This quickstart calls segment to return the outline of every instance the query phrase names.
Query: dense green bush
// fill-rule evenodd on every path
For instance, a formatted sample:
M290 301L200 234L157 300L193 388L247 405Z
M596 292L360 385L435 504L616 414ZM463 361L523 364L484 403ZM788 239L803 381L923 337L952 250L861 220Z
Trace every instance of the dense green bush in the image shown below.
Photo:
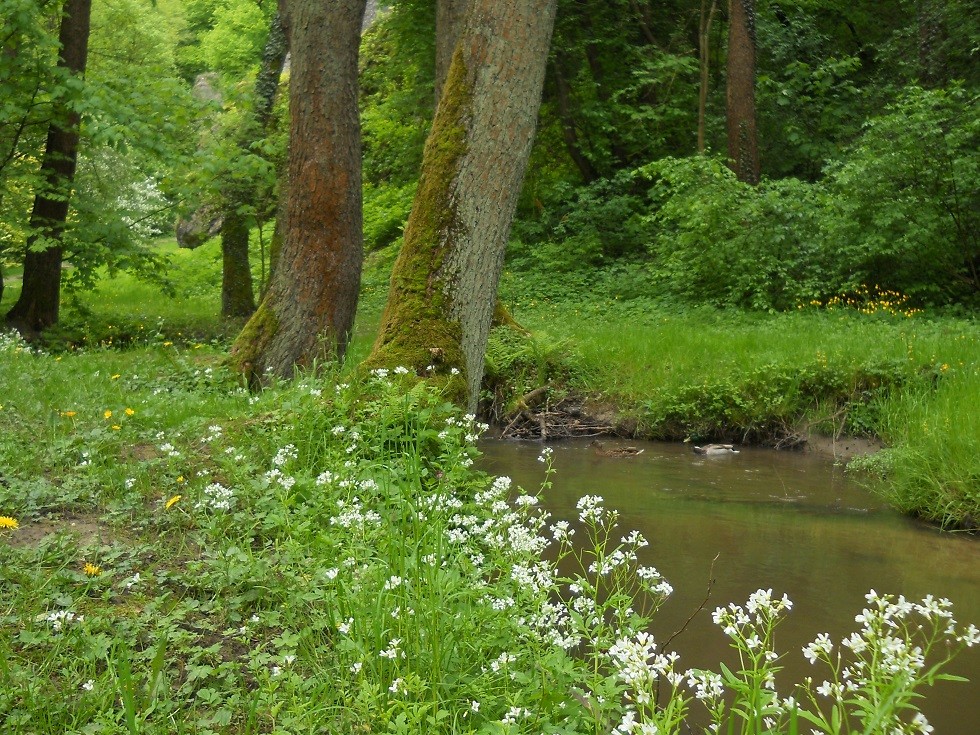
M822 214L826 252L837 262L837 281L847 286L874 285L905 293L923 303L943 303L975 299L980 291L980 158L980 99L960 89L928 90L912 87L881 116L870 121L862 136L840 161L830 166L825 186L832 206Z
M662 290L688 300L759 309L786 309L835 289L836 284L828 283L826 256L818 246L822 196L819 189L794 179L766 181L756 187L740 182L720 160L706 157L663 160L645 167L655 182L654 190L658 208L649 216L659 229L650 247Z

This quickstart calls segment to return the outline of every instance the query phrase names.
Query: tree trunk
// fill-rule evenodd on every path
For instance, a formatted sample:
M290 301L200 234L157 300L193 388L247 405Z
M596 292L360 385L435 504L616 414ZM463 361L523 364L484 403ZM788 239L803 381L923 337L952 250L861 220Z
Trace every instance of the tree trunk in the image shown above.
M62 100L54 102L40 174L44 182L35 196L30 222L31 235L28 240L24 263L23 287L19 298L6 316L6 323L26 334L33 333L57 323L59 315L62 260L62 243L77 160L80 116L71 103ZM78 77L83 76L86 67L91 10L91 0L66 0L58 38L61 49L57 65Z
M436 0L436 38L435 79L434 88L436 105L441 98L443 86L447 76L455 47L461 33L469 0Z
M362 259L361 146L357 101L358 46L366 0L281 0L291 53L288 185L284 204L283 243L266 295L234 344L230 361L253 380L269 373L291 378L295 366L311 366L317 359L343 358L353 324L358 295Z
M449 379L449 391L472 411L476 406L487 341L505 249L532 142L554 21L556 0L473 0L454 56L425 149L419 186L406 228L404 243L392 273L391 286L380 332L367 366L407 366L422 375Z
M697 149L699 153L704 154L706 147L706 109L709 80L709 60L710 32L717 6L717 0L712 0L709 10L706 0L701 0L701 6L699 26L699 49L700 71L697 140Z
M759 183L760 171L756 130L756 115L754 89L755 83L755 19L754 0L729 0L729 29L727 75L727 122L729 163L739 180L752 184Z
M222 291L221 314L223 318L232 318L249 317L256 310L249 258L249 218L244 215L235 207L228 207L224 214L220 233L222 252Z
M585 183L593 183L598 177L598 172L583 152L578 137L578 127L573 117L571 105L571 90L562 68L562 58L559 54L552 64L553 74L558 103L559 118L561 122L564 142L570 157L580 173Z
M246 183L237 182L226 187L223 196L225 207L221 232L222 258L222 318L248 317L256 310L249 258L249 244L250 218L241 211L254 202L257 191ZM287 51L287 44L280 14L276 13L272 20L259 74L255 84L253 118L242 131L238 147L246 152L256 140L262 136L270 118Z
M924 87L931 88L943 86L946 82L946 60L943 48L946 36L944 3L933 0L918 0L917 22L918 49L920 82Z

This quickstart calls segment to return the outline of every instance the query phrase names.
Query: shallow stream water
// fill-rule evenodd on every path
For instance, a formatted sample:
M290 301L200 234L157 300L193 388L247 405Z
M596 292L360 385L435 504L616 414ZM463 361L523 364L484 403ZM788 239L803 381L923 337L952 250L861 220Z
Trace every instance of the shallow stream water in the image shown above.
M587 441L576 440L553 445L556 474L542 504L558 519L577 520L576 502L583 494L601 494L607 507L619 509L622 531L639 530L651 544L640 552L642 564L655 566L674 587L674 593L654 620L653 632L663 641L679 629L704 600L710 575L715 580L709 601L670 647L680 653L682 666L718 669L717 663L738 664L723 635L711 622L711 611L732 601L742 605L756 588L772 588L775 595L788 594L795 605L776 633L777 648L787 653L776 685L784 697L790 684L811 675L818 683L829 676L821 664L810 666L800 649L823 631L836 641L859 628L853 617L867 604L863 596L871 589L918 600L928 594L951 599L958 622L980 624L980 540L939 531L903 517L849 479L825 456L744 447L738 455L702 458L684 444L630 442L645 452L635 457L600 457ZM972 735L980 733L980 647L966 650L946 671L970 678L970 683L940 682L926 691L922 709L934 726L936 735ZM493 474L507 475L530 492L538 488L543 477L539 443L482 442L483 467ZM606 447L625 446L622 442L609 441Z

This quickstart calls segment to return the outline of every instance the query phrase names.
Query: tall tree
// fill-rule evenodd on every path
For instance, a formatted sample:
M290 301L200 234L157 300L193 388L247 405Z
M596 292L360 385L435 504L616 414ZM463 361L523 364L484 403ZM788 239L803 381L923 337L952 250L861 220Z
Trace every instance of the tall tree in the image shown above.
M446 79L452 59L453 54L462 29L469 0L436 0L436 16L435 95L436 104L441 98L443 85Z
M222 262L222 317L248 317L255 311L255 305L249 256L249 218L247 210L255 204L256 188L250 180L241 180L233 175L223 191L224 213L221 230ZM279 12L272 19L259 73L256 79L252 114L246 121L239 135L238 148L247 156L252 146L265 132L272 110L287 51L287 43Z
M24 263L23 288L19 298L6 316L7 324L27 333L38 331L56 323L59 316L62 261L62 239L66 224L78 154L80 114L72 103L70 94L55 100L41 168L42 188L36 193L30 219L31 236L28 240ZM60 51L57 66L78 79L84 75L87 60L91 13L91 0L66 0L60 25L59 38Z
M739 180L753 184L759 183L760 168L757 144L755 92L755 60L756 50L755 13L755 0L728 0L729 24L727 78L727 114L728 154L731 165Z
M409 366L423 376L431 366L441 373L461 372L458 396L472 411L476 404L503 257L532 142L555 15L556 0L520 0L504 3L493 0L471 0L461 36L457 45L427 143L417 193L405 231L404 242L392 274L390 291L380 331L368 365Z
M366 0L281 0L291 55L290 88L290 121L287 192L283 207L282 247L267 292L232 348L232 363L255 380L269 374L290 377L296 365L311 365L316 359L343 358L352 328L359 289L362 258L361 147L357 100L358 48Z
M700 78L698 108L697 151L704 154L706 145L706 111L709 81L710 43L710 32L717 6L717 0L712 0L709 7L708 0L701 0L699 27L699 52Z

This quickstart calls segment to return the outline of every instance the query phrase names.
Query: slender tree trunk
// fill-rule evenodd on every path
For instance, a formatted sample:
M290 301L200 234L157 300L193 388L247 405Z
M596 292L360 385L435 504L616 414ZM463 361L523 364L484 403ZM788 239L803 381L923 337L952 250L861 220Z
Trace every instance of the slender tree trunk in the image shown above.
M256 310L249 258L249 244L250 218L242 210L254 203L257 190L247 182L233 182L223 191L224 211L221 233L222 257L222 316L226 318L248 317ZM245 151L264 133L270 118L287 51L287 42L278 11L272 20L259 74L255 86L253 119L244 127L239 142L239 148Z
M291 53L288 185L284 205L283 242L267 293L233 346L231 363L256 380L269 373L290 378L296 366L311 366L317 359L343 358L352 328L359 289L362 258L361 148L357 98L358 47L366 0L281 0Z
M446 79L455 47L461 33L469 0L436 0L436 36L435 81L434 88L436 105L441 98L442 89Z
M426 146L418 190L406 228L404 243L393 271L390 291L379 334L367 366L406 366L425 376L449 378L450 392L474 411L484 367L484 357L508 235L531 147L554 21L556 0L472 0Z
M35 196L30 222L31 235L28 241L24 264L23 287L19 298L6 316L6 322L24 333L33 333L57 323L59 315L62 260L62 243L77 160L80 116L69 102L55 102L53 109L53 118L48 131L45 152L40 171L44 183ZM91 0L66 0L58 38L61 48L57 66L80 78L86 68L91 10Z
M248 317L255 311L255 304L249 257L249 219L236 207L225 209L220 233L222 253L222 290L221 313L223 318Z
M728 153L731 166L739 180L752 184L759 183L760 169L757 145L755 96L755 0L729 0L729 28L727 78L727 115Z
M700 76L697 139L697 149L699 153L704 154L706 147L706 107L708 92L710 64L709 66L710 32L717 6L717 0L712 0L709 10L707 0L702 0L699 25L699 42Z
M944 85L947 77L946 62L943 46L946 36L944 3L937 0L918 0L917 15L917 29L920 82L923 86L932 88Z
M559 113L565 145L571 159L578 169L585 183L593 183L598 177L598 173L595 168L582 150L578 135L578 129L572 113L570 96L571 92L570 85L565 77L561 64L560 54L552 64L553 75L557 96Z

